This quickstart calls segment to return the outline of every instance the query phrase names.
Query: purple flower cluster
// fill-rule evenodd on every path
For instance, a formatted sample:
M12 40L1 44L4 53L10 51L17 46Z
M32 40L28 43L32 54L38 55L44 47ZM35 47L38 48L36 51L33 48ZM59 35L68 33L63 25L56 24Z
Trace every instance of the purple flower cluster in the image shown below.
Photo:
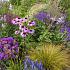
M16 18L12 20L12 23L16 25L19 25L19 30L15 31L15 34L20 34L22 37L26 37L28 34L33 34L36 31L34 29L29 29L29 27L32 27L36 25L35 21L30 21L28 22L27 26L22 25L26 22L27 22L27 18ZM27 27L28 26L28 27Z
M35 14L35 18L36 18L41 21L45 23L46 20L48 19L49 20L51 16L51 15L46 12L40 11L42 12L39 12L36 16Z
M13 38L11 37L6 37L4 38L0 38L0 60L12 58L16 58L15 57L19 50L18 46L18 42Z
M27 69L34 70L44 70L43 66L41 62L39 64L38 61L35 61L35 62L31 60L28 58L26 58L24 62L24 70L29 70Z

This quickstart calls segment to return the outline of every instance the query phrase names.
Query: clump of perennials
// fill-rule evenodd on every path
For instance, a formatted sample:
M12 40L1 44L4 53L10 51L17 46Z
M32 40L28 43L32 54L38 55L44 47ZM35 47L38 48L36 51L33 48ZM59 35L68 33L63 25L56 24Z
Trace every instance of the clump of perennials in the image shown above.
M0 60L8 59L11 58L15 58L16 57L18 52L19 52L18 43L13 37L6 37L4 38L0 38Z
M34 27L36 25L35 21L28 21L28 19L26 18L14 18L12 21L12 22L14 25L18 25L19 26L19 30L17 30L16 29L15 34L20 34L24 39L28 34L32 34L36 31L31 27ZM25 22L25 26L24 24Z
M57 26L57 27L60 26L60 29L59 29L60 33L64 34L64 41L70 41L70 21L68 21L66 20L66 14L64 13L61 14L60 17L57 18L57 17L53 17L51 16L52 15L46 12L43 11L39 12L38 14L34 15L35 18L38 19L39 21L41 21L47 25L51 24L51 28ZM52 24L51 23L52 23Z

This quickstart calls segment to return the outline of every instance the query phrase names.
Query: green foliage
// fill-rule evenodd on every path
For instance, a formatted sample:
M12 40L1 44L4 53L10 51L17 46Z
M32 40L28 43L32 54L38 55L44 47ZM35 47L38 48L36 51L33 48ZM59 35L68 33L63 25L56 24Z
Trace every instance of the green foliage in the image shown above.
M55 43L61 43L63 40L64 35L59 32L49 32L47 28L44 32L43 31L38 40L41 41L43 41Z
M10 59L9 66L8 68L7 66L7 70L23 70L24 68L23 64L21 60L20 61L19 63L16 62L15 64L12 59L11 61Z
M6 70L6 65L4 61L0 61L0 69L2 70Z
M40 3L39 4L38 3L34 5L28 11L27 14L30 18L33 18L34 15L43 10L45 10L47 6L47 4L46 3ZM39 6L39 7L38 6ZM38 7L38 8L37 8Z
M8 12L9 12L9 2L4 2L6 3L0 3L0 14L4 14Z
M10 0L10 3L13 5L17 5L17 6L21 4L21 1L20 3L21 0Z
M5 25L5 27L1 27L1 31L0 29L1 34L0 37L8 37L16 35L14 33L17 28L17 26L11 24L5 23L1 23Z
M64 67L68 66L69 61L68 60L69 56L66 51L67 50L62 50L61 52L61 47L63 47L63 45L57 45L45 43L44 45L44 43L40 45L35 49L32 48L31 51L29 51L30 58L33 60L43 61L42 62L43 64L46 69L51 70L63 70Z
M67 20L70 21L70 8L68 9L67 9L66 13L67 11Z
M15 4L13 11L12 9L12 13L17 15L20 16L21 16L22 12L21 14L21 6L16 6Z
M70 8L70 0L60 0L60 2L59 6L61 6L62 10L68 10L66 9Z
M22 0L21 3L21 11L22 15L20 16L24 16L28 14L27 13L31 8L31 7L37 3L47 3L49 1L47 0L40 0L42 1L38 0L29 0L25 1L27 0Z
M29 0L25 1L27 0L22 0L21 3L21 10L22 16L25 16L27 14L28 10L29 8L30 10L30 8L35 2L35 0Z
M52 27L50 23L48 24L49 23L45 24L43 22L37 21L37 26L35 31L36 31L34 36L37 42L43 41L41 42L47 42L58 43L62 43L64 38L64 36L61 32L60 34L59 28L60 30L60 26L58 25L54 26L56 25L53 26ZM51 27L50 28L50 26L51 26Z

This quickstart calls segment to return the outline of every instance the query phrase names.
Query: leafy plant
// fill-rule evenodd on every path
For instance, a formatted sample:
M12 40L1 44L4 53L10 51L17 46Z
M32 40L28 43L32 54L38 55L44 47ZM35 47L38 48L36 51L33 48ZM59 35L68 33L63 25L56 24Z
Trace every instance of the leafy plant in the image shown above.
M17 6L21 4L21 1L20 3L21 0L13 0L15 1L11 0L10 1L10 3L13 5L17 5Z
M12 60L10 60L9 65L9 67L7 67L7 70L23 70L24 68L23 64L21 60L20 61L19 63L14 63L14 61Z
M6 27L2 28L0 37L4 37L13 36L16 34L14 34L15 30L16 29L18 28L17 27L11 24L3 23L5 26ZM15 27L16 27L16 28L15 28Z
M70 22L70 8L68 9L67 9L66 13L67 11L67 20L69 20Z
M38 40L41 41L49 42L56 43L62 43L64 38L64 35L61 33L57 31L51 32L50 33L48 29L47 29L43 32L42 33L39 37Z
M62 70L63 68L68 66L69 60L68 62L68 57L69 57L66 51L64 50L61 51L61 47L64 47L61 45L47 44L43 44L41 45L35 49L32 48L31 51L29 51L30 58L33 60L43 61L42 62L43 64L46 69L51 70Z

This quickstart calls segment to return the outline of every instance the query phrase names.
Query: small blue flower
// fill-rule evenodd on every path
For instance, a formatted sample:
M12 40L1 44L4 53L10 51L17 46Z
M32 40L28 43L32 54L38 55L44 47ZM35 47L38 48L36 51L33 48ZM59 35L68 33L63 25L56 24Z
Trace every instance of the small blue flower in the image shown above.
M43 66L41 62L39 64L39 70L43 70Z

